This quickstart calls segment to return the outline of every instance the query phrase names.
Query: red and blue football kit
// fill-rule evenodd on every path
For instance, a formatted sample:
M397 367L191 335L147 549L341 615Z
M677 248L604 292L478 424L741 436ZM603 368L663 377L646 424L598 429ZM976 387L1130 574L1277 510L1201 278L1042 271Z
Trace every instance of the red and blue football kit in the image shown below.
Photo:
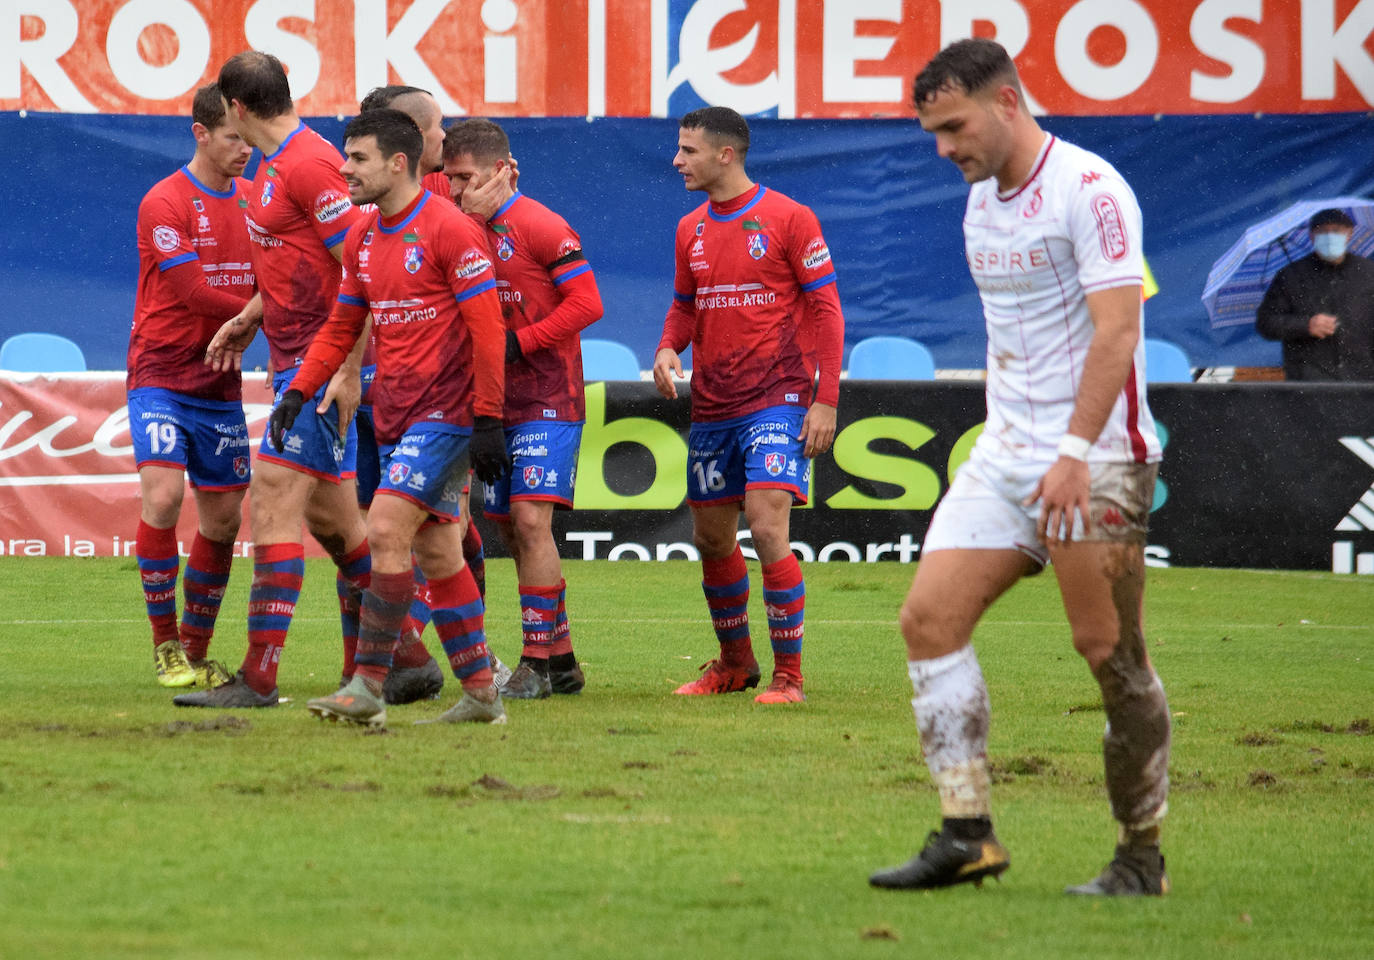
M780 489L805 502L811 469L798 436L819 369L814 401L836 407L844 327L829 250L812 210L778 193L757 185L726 204L706 203L681 220L676 233L674 297L659 345L680 353L692 344L692 426L689 433L688 498L695 508L742 501L750 489ZM719 665L677 692L687 694L723 692L757 684L758 670L752 651L748 625L749 575L739 546L726 558L703 557L703 588L721 651ZM762 566L764 596L774 660L774 685L759 700L784 703L800 697L805 585L794 553Z
M263 330L269 343L271 369L278 373L294 368L308 348L310 341L329 315L339 290L340 269L329 249L342 241L349 227L363 216L351 201L339 169L344 161L338 150L303 123L271 154L261 158L249 195L247 220L258 284L263 300Z
M209 400L240 401L240 376L237 371L217 372L203 362L207 345L223 323L238 313L254 293L254 273L243 208L251 184L237 177L226 192L214 191L195 178L186 166L153 186L141 201L136 219L140 274L127 359L127 389L158 387Z

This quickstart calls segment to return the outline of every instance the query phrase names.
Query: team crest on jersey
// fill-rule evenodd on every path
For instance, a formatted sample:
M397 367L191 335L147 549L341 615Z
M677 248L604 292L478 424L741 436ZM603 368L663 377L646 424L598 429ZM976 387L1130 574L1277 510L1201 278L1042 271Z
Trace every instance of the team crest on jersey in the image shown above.
M1033 194L1023 209L1022 214L1023 218L1030 219L1039 213L1043 206L1043 199L1041 187L1037 186Z
M396 485L403 483L410 473L410 466L403 463L393 463L389 465L388 474L388 479L391 484Z
M748 246L748 252L753 259L758 260L762 258L766 255L768 248L768 238L766 234L760 233L753 233L749 235Z
M766 471L772 476L777 476L781 474L786 467L787 459L784 454L777 452L768 452L764 458L764 466Z
M704 231L705 221L703 220L697 222L695 229L695 235L699 237L703 235Z
M275 193L275 183L269 181L264 184L260 197L260 205L264 207L268 206L271 202Z
M503 235L498 242L496 248L496 254L503 262L508 260L513 256L514 250L513 245L508 236Z
M199 213L204 213L204 208L203 201L198 197L192 197L192 204L195 210Z
M174 228L167 226L156 226L153 232L153 241L157 249L165 253L174 251L181 245L179 234Z
M233 461L233 471L238 478L243 479L249 477L249 461L247 457L243 456L236 456Z
M526 487L532 489L537 487L543 478L544 474L544 468L536 465L525 466L523 473L523 479Z
M417 246L407 247L404 259L403 264L408 273L414 274L420 269L423 263L423 255L421 249Z

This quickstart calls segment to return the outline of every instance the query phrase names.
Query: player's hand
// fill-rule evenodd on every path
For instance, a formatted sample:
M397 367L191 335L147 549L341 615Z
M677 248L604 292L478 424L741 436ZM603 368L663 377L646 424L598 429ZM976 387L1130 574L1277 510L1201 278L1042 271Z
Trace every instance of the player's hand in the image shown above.
M1338 326L1338 319L1334 315L1319 313L1312 316L1309 320L1308 329L1311 336L1318 339L1323 339L1334 334Z
M508 364L516 362L524 358L524 354L522 350L516 333L512 330L507 329L506 333L505 362Z
M509 156L507 162L509 173L509 185L513 192L518 189L517 185L519 177L518 163L514 157Z
M285 433L293 426L304 404L304 394L299 390L287 389L270 414L267 429L267 437L272 446L279 452L283 451Z
M345 363L331 378L320 402L315 411L322 415L327 412L331 404L336 404L338 412L338 427L340 434L344 434L348 426L361 402L362 390L359 370Z
M837 408L816 401L810 407L802 422L799 438L804 444L804 457L813 458L828 451L832 445L836 431Z
M474 427L469 446L470 459L475 473L482 482L489 485L493 484L509 471L511 462L507 449L503 425L499 418L480 416L474 419Z
M461 196L460 205L463 212L480 218L484 221L489 220L513 194L512 168L508 162L498 161L498 166L492 175L482 184L469 187Z
M1090 512L1090 473L1088 464L1084 461L1061 455L1041 479L1032 493L1024 502L1028 507L1039 500L1041 507L1037 523L1037 536L1044 543L1066 543L1072 541L1076 517L1082 518L1082 532L1086 535L1092 532Z
M655 385L661 395L668 399L674 399L678 396L674 375L678 379L686 379L679 354L670 348L664 347L656 354L653 367L653 377Z
M218 372L235 371L241 370L243 353L252 342L260 325L260 320L252 320L240 313L223 324L215 334L207 347L204 362Z

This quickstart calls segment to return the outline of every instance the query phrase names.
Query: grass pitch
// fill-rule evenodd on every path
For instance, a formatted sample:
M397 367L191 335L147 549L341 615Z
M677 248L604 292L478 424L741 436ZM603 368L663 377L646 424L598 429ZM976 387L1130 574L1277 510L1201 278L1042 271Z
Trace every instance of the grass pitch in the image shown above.
M304 711L305 700L334 690L340 659L331 569L313 560L281 667L282 708L231 712L178 710L155 683L136 570L129 559L3 559L0 577L0 956L27 957L1041 957L1368 957L1374 938L1374 578L1250 571L1150 570L1146 633L1174 711L1173 791L1164 844L1175 892L1159 901L1105 902L1064 897L1062 887L1096 875L1114 844L1098 753L1104 717L1093 680L1072 650L1051 576L1026 581L993 609L975 639L993 700L994 816L1013 863L1001 883L916 894L869 890L868 872L908 858L938 821L937 799L919 757L895 612L914 568L895 565L808 565L807 704L761 708L746 694L691 699L671 695L715 650L694 564L569 563L567 573L575 642L589 677L584 695L508 705L507 727L412 726L454 702L453 681L440 702L392 708L385 733L319 723ZM510 561L489 562L489 636L504 659L517 658L519 625ZM237 562L212 653L235 665L242 655L249 564ZM768 669L760 586L754 569L755 646Z

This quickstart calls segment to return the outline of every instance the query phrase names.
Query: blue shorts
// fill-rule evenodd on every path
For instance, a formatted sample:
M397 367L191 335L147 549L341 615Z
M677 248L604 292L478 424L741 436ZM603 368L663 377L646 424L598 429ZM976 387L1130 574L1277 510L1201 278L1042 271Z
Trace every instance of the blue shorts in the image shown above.
M381 445L380 476L377 495L388 494L402 497L425 509L437 520L449 522L458 520L469 477L469 444L472 428L422 422L411 425L396 445Z
M372 406L366 405L358 408L354 419L357 443L355 460L356 470L356 493L359 506L365 508L369 506L380 481L380 454L375 434L372 416Z
M264 437L259 449L259 459L281 465L334 483L355 477L357 444L355 424L351 420L344 435L339 433L337 407L332 404L322 416L314 412L328 386L324 384L303 406L293 426L283 436L283 450L279 452L266 437L268 420L264 422ZM295 376L294 369L273 375L274 407Z
M233 490L247 488L250 476L250 440L241 403L194 398L164 388L144 387L131 391L128 396L129 427L137 466L162 466L185 471L192 486L205 491Z
M804 445L798 438L806 409L783 404L730 420L707 423L693 423L689 431L687 484L689 504L710 505L742 501L748 489L780 489L792 493L794 503L803 504L808 500L811 462L803 456Z
M517 500L550 501L561 507L571 508L573 504L577 460L583 427L582 422L534 421L505 428L507 448L512 460L511 470L494 485L486 485L483 512L493 518L504 518L510 515L510 503Z

